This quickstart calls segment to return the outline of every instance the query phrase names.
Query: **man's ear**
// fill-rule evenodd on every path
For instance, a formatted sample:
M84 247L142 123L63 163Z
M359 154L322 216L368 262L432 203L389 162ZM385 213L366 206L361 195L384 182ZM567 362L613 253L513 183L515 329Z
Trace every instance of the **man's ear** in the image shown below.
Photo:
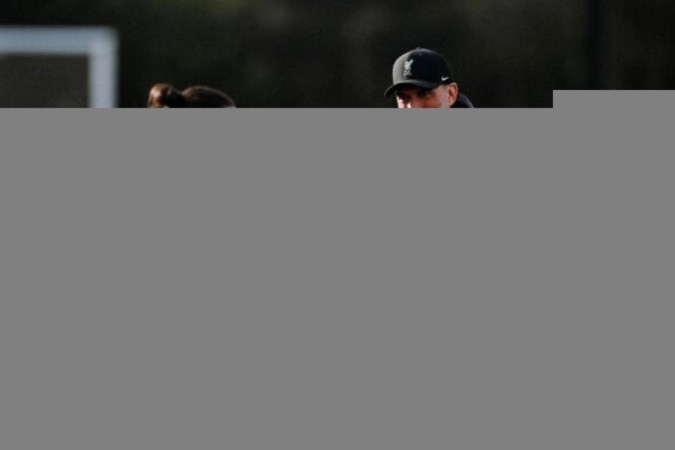
M453 82L448 85L448 100L449 106L453 105L457 99L459 94L459 89L457 83Z

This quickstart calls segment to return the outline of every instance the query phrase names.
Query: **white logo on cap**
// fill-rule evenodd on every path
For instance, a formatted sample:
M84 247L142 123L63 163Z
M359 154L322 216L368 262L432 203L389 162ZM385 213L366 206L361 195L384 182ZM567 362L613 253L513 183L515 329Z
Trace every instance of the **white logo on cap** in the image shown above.
M413 59L409 59L411 60L407 60L404 64L404 69L403 74L402 72L403 77L408 77L412 76L412 65L414 61Z
M449 80L450 77L448 76L442 76L441 79L442 82L444 82L448 80Z

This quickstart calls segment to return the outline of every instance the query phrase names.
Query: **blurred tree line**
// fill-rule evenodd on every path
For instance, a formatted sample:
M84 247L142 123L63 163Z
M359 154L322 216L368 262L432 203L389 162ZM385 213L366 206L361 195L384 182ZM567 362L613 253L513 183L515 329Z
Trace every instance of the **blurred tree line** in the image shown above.
M435 49L447 56L462 91L482 107L551 107L553 89L672 89L675 85L675 69L671 55L674 46L668 22L675 11L675 3L665 0L569 0L565 3L552 0L422 0L414 2L399 0L126 0L3 0L0 6L0 25L104 25L116 28L120 39L119 106L124 107L144 107L150 85L166 81L179 88L205 83L232 93L240 107L392 107L393 99L383 99L383 92L390 82L392 61L400 54L419 45Z

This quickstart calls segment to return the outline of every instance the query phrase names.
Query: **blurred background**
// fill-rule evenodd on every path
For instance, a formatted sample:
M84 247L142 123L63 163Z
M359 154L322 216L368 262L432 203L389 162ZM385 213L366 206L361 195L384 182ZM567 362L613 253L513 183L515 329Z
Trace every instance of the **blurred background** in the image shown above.
M675 14L675 3L667 0L569 0L565 2L550 0L420 0L415 2L399 0L96 0L2 0L0 7L0 27L33 26L69 26L106 27L114 31L116 42L115 90L114 107L144 107L150 87L156 82L167 82L180 89L197 84L207 84L231 93L240 107L394 107L394 100L383 98L383 92L390 82L392 61L400 54L417 46L432 48L447 56L461 89L479 107L552 107L552 90L577 89L672 89L675 85L674 44L669 22ZM86 83L86 75L57 76L58 69L69 61L52 59L39 74L41 106L77 106L87 101L75 94L64 96L70 85ZM21 65L20 57L0 54L0 107L29 106L11 99L12 85L37 74Z

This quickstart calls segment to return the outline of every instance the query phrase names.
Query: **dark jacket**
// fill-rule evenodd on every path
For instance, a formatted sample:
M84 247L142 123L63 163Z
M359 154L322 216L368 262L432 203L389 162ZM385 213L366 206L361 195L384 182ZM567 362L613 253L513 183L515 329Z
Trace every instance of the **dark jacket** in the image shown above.
M452 108L474 108L474 106L470 100L465 95L460 93L458 96L457 100L455 102L452 106Z

